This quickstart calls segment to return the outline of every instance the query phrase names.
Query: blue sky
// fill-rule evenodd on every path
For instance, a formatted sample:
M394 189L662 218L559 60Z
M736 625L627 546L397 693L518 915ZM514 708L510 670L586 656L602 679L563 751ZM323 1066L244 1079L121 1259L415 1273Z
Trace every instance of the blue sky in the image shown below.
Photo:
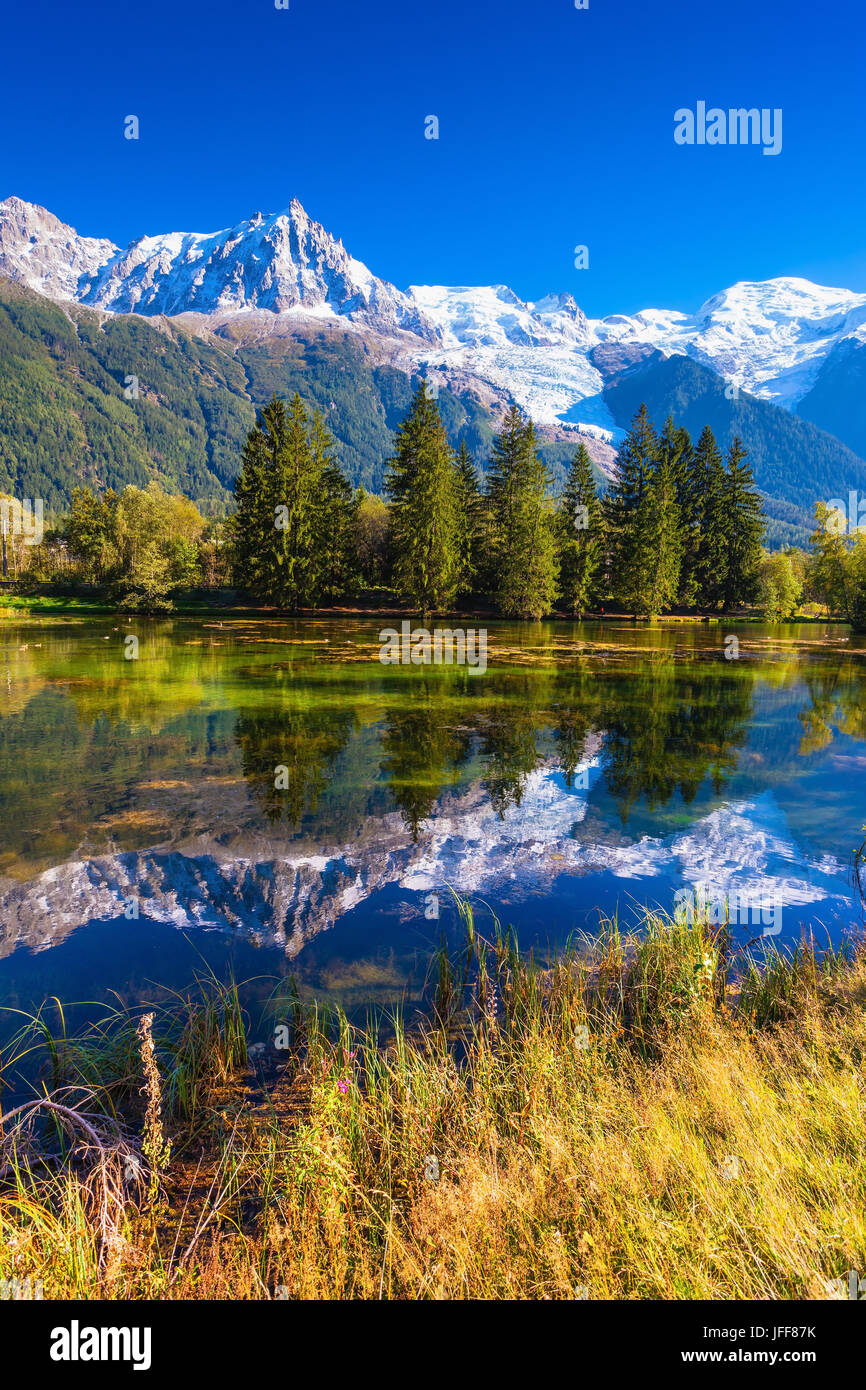
M286 12L267 0L138 0L133 6L90 0L84 7L50 2L9 7L4 22L3 100L0 109L0 197L12 192L48 207L83 232L125 243L143 232L216 230L258 211L279 211L294 196L375 273L396 283L508 284L524 299L568 289L592 316L656 305L690 309L734 281L791 274L866 291L866 102L863 97L864 10L859 0L820 5L802 0L645 0L593 0L581 12L568 0L292 0ZM679 147L673 142L674 110L707 105L783 108L783 149L777 158L754 147ZM140 141L123 139L123 117L139 115ZM440 140L424 140L424 118L434 113L440 120ZM577 244L589 246L589 270L573 268Z

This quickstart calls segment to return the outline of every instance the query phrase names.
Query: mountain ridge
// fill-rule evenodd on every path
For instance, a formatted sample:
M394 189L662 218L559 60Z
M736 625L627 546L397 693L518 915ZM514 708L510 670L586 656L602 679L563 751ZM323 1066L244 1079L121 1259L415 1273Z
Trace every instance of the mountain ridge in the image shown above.
M658 424L669 413L691 425L711 421L723 447L739 432L751 450L776 542L805 539L814 501L866 488L866 422L861 387L866 374L866 296L793 278L740 283L709 298L693 316L662 309L590 320L567 290L525 303L506 285L473 287L411 286L404 292L376 277L294 201L286 213L258 214L219 233L173 233L139 238L123 250L107 239L81 236L46 210L11 196L0 203L0 491L44 498L51 510L63 509L77 481L101 487L156 480L220 511L228 504L245 432L270 394L300 393L310 407L319 409L337 439L339 457L352 483L380 492L394 428L408 407L413 382L423 375L435 390L452 445L465 441L482 468L504 408L515 402L533 417L557 489L578 441L587 444L600 479L615 476L616 448L640 394ZM131 379L140 395L128 401L124 385Z
M646 308L635 314L588 319L570 291L554 292L535 302L522 300L507 286L410 285L405 292L375 275L293 199L284 212L255 215L217 233L173 232L139 237L123 250L108 240L83 236L42 207L12 196L0 201L0 272L55 300L72 300L103 312L174 316L202 313L217 332L251 312L271 314L274 328L282 318L324 322L390 342L395 365L431 368L432 380L470 377L514 398L538 423L567 433L572 427L615 443L621 434L604 401L607 356L651 349L692 358L735 386L790 410L825 409L828 393L833 396L837 434L845 443L845 411L857 409L825 371L846 356L840 345L866 348L866 294L817 285L798 276L739 282L711 296L691 316L678 310Z

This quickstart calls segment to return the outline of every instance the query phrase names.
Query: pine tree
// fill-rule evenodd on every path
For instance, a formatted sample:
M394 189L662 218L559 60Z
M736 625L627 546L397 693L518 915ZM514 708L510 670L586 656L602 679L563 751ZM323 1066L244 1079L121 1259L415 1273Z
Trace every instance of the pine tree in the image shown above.
M659 452L667 461L675 489L677 504L682 507L688 495L689 471L693 449L692 443L688 430L675 424L673 417L669 415L659 438Z
M428 395L425 382L419 382L409 413L396 432L394 456L388 461L386 484L391 505L391 540L393 549L395 586L411 598L424 618L452 602L460 577L460 559L457 481L454 460L435 400Z
M351 567L352 530L355 512L355 505L351 486L332 456L334 441L319 412L315 410L310 433L310 447L313 470L318 481L313 520L313 538L316 567L314 592L316 597L336 598L346 593L352 584Z
M455 464L458 519L459 574L458 591L463 596L470 596L473 592L478 572L481 531L481 493L476 467L464 439L460 445Z
M605 500L605 521L608 538L608 567L614 595L631 612L638 615L647 611L652 568L648 528L652 508L648 493L655 470L659 449L658 440L645 404L642 404L620 449L618 457L618 475Z
M323 596L341 592L347 580L346 552L351 511L351 489L331 456L333 441L317 413L311 422L297 393L288 407L274 395L248 436L235 488L236 512L232 525L237 579L255 594L296 612L300 606L315 606Z
M727 547L727 560L722 600L725 611L757 601L759 588L765 523L760 499L755 489L751 466L743 462L747 455L740 439L735 436L727 456L725 484L725 524Z
M667 453L661 450L638 514L638 530L642 555L640 607L647 616L661 614L670 610L676 602L679 590L682 547L680 513L676 498L676 480Z
M243 449L241 465L234 487L236 509L231 528L234 550L236 579L244 587L261 597L269 597L272 575L271 533L275 520L272 499L281 454L285 446L287 427L285 404L274 395L270 402L260 413Z
M604 554L603 517L601 501L596 490L590 457L585 445L581 443L570 466L558 516L558 535L560 546L560 584L562 599L567 610L575 617L580 617L597 602Z
M273 518L267 537L266 551L271 579L270 594L281 606L296 612L300 606L314 601L316 589L316 564L314 522L318 479L315 473L308 433L309 421L300 396L296 393L286 413L286 428L283 446L276 456L271 498Z
M673 483L679 526L679 577L676 602L685 606L690 606L694 598L694 584L692 578L698 547L698 531L692 520L691 493L691 474L693 454L693 445L688 431L683 427L676 426L673 417L669 416L659 438L659 454L666 461Z
M689 522L696 532L695 544L689 553L691 571L688 577L695 604L702 608L717 608L722 600L727 582L727 555L726 480L724 464L713 433L709 426L704 426L692 457L688 494Z
M539 618L551 611L557 593L558 571L553 522L547 491L552 479L538 451L533 425L516 406L506 413L501 431L495 438L488 477L487 498L490 527L491 559L495 601L504 616Z

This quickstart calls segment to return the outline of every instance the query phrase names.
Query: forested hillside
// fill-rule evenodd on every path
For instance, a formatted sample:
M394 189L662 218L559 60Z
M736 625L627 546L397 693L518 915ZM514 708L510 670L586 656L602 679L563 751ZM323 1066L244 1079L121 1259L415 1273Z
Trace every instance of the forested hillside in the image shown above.
M695 435L708 423L722 449L728 449L736 435L745 442L757 484L765 496L769 538L781 543L802 543L812 524L815 501L828 501L853 489L866 492L866 463L837 439L810 422L740 390L737 399L727 399L722 379L716 373L683 356L664 358L657 352L606 390L605 399L618 425L626 428L641 404L645 402L654 425L660 429L669 415Z
M196 331L178 320L106 315L74 304L61 305L0 277L0 493L44 499L49 516L66 509L75 485L120 490L129 483L144 488L150 480L193 499L207 516L225 515L244 442L257 413L274 394L289 399L296 391L310 410L318 409L334 437L340 465L351 484L381 494L396 427L409 408L418 377L376 361L360 335L306 327L294 336L268 336L252 341ZM743 392L729 401L721 377L687 357L656 354L617 378L603 393L615 420L625 429L643 400L657 429L670 414L696 434L708 422L724 450L737 434L744 440L765 504L772 543L804 542L815 502L866 488L866 463L838 440L811 423ZM437 403L451 446L465 444L476 465L484 471L498 423L473 390L458 394L442 388ZM537 444L558 494L576 444L540 438Z
M394 428L412 401L412 381L406 373L370 363L361 341L345 335L323 335L320 339L274 338L249 347L196 336L175 321L101 315L75 305L61 306L5 279L0 282L0 493L43 498L52 512L67 506L73 487L84 482L96 489L157 481L194 499L207 512L220 514L228 504L244 441L259 408L273 395L301 394L308 405L321 411L338 443L342 465L353 484L381 491ZM459 398L446 390L439 396L443 419L455 445L465 438L472 453L484 458L493 435L492 417L471 395Z
M201 502L224 505L243 441L254 420L254 409L246 394L243 367L228 353L172 326L162 329L137 317L107 318L76 306L63 307L6 281L0 293L0 490L21 497L42 497L51 512L65 507L76 484L119 489L129 483L144 487L152 478ZM138 378L136 400L134 383L124 384L129 376Z

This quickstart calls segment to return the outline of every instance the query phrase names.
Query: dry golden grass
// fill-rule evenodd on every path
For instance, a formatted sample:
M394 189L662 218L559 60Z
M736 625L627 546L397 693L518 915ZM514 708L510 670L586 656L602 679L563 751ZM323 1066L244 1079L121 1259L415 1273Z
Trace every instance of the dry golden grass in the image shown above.
M267 1083L265 1100L249 1093L263 1079L244 1065L233 1004L219 1028L186 1022L213 1053L228 1036L227 1056L197 1061L195 1105L177 1083L178 1056L189 1070L190 1035L158 1049L167 1095L174 1095L174 1148L160 1199L150 1207L129 1202L120 1235L104 1241L87 1200L87 1175L69 1164L50 1176L20 1157L0 1194L0 1275L43 1279L46 1297L295 1298L743 1299L828 1297L826 1281L866 1268L866 1134L864 1130L866 956L816 960L809 950L731 985L726 942L710 926L649 919L640 943L610 930L590 950L567 955L543 971L520 959L507 939L481 942L466 908L470 945L459 961L441 960L433 1021L380 1047L340 1018L292 1008L289 1062Z

